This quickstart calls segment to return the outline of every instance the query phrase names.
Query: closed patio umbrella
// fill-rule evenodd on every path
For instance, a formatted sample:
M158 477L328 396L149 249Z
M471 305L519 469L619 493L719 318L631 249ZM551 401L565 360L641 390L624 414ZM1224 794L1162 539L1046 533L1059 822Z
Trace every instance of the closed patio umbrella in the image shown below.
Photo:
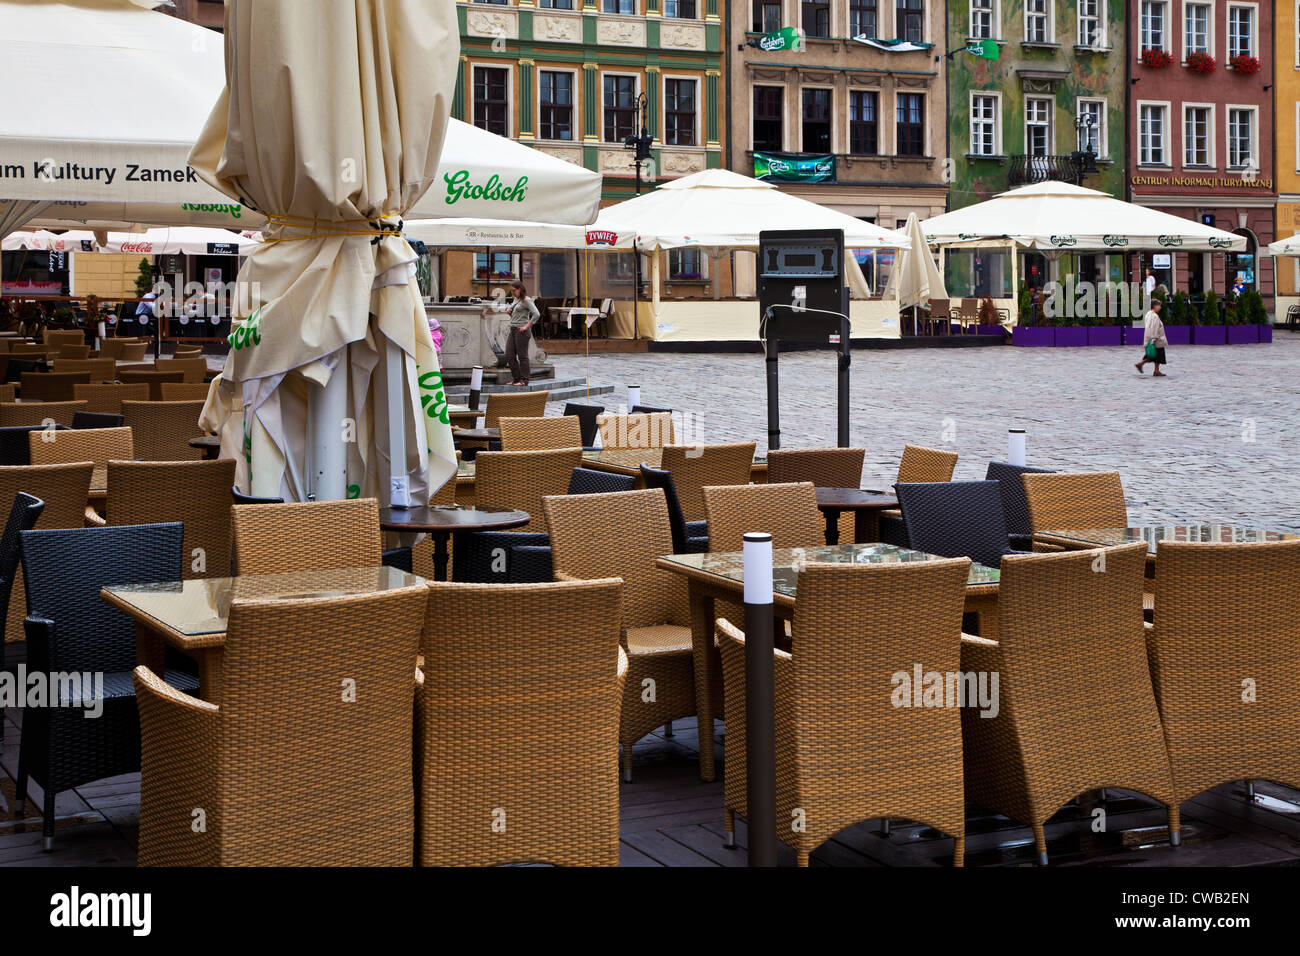
M901 251L896 265L891 275L888 288L896 291L900 307L924 305L929 299L947 299L948 295L934 257L930 252L917 215L913 212L909 214L903 233L910 243L910 248Z

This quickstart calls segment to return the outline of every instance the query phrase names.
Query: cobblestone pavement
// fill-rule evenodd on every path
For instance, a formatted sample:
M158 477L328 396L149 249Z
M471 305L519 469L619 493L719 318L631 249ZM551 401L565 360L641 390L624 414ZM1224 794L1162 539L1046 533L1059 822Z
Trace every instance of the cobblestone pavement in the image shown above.
M1007 428L1026 428L1029 464L1068 470L1118 470L1123 477L1131 521L1140 524L1213 520L1300 532L1294 480L1300 471L1300 335L1278 331L1273 345L1170 348L1167 378L1139 377L1132 364L1141 356L1138 348L1025 349L1013 347L852 352L850 442L867 449L863 487L889 487L905 442L950 448L960 453L955 479L983 479L987 461L1007 459ZM691 412L692 440L710 443L753 439L766 449L765 366L761 355L648 353L592 355L591 383L616 385L615 393L592 400L610 407L626 405L625 384L640 384L642 403ZM836 368L831 352L784 353L780 359L782 447L834 446L836 442ZM554 355L557 377L583 377L587 365L584 356Z

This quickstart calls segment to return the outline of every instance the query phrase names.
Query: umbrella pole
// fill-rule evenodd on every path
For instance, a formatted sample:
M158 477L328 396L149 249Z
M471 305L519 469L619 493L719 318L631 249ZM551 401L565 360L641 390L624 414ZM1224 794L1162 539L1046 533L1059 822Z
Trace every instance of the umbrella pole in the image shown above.
M325 386L309 385L308 402L308 432L311 444L312 486L308 491L309 500L343 500L347 493L346 468L346 455L342 439L342 430L347 410L347 377L346 350L340 350L337 354L339 360Z
M391 508L409 508L411 504L407 469L405 414L406 404L403 393L405 355L395 343L388 341L385 348L384 364L387 405L387 420L389 460L389 496Z

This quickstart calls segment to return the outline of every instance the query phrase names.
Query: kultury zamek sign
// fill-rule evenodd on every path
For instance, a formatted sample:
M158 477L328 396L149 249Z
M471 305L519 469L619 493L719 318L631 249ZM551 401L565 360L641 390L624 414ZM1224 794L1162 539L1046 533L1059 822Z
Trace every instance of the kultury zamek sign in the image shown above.
M767 153L755 151L754 156L754 178L769 181L809 183L836 181L836 166L834 154L800 154L796 155Z
M768 52L781 51L791 51L796 52L800 50L800 37L799 32L796 28L786 27L779 30L766 34L757 41L758 48Z

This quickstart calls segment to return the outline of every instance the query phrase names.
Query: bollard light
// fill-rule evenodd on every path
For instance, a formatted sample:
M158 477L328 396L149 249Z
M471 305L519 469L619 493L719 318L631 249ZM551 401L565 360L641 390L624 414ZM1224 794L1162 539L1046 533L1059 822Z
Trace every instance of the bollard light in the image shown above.
M1026 466L1026 433L1024 429L1008 429L1008 460L1010 464L1021 467Z
M474 366L471 371L470 388L468 403L471 410L478 410L480 401L483 370L482 366Z
M640 389L640 385L627 385L627 395L628 411L630 412L641 404Z
M776 867L777 861L776 814L774 680L773 556L772 539L769 533L750 532L743 535L745 647L746 673L746 762L749 840L747 864L751 867Z

